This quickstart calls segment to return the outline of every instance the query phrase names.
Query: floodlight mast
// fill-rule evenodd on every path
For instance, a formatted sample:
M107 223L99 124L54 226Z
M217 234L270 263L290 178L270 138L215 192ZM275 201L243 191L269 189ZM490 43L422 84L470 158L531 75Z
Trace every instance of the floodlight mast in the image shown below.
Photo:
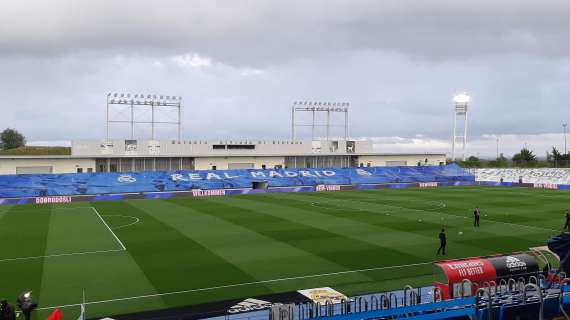
M135 140L135 128L137 124L151 124L151 139L155 140L155 128L156 124L168 124L177 126L177 139L181 142L182 126L182 97L178 96L174 96L135 94L131 98L131 94L107 93L106 123L106 135L107 141L110 141L110 125L113 123L128 123L130 126L130 138ZM111 119L110 112L111 107L117 105L125 105L130 107L130 115L129 119ZM177 117L176 121L156 121L156 111L165 111L166 108L174 108L177 112ZM150 108L151 114L151 121L144 121L136 120L135 115L135 107L140 108Z
M454 125L453 130L452 151L451 158L454 162L456 159L456 144L458 140L461 143L462 153L462 158L464 162L466 159L467 131L467 115L468 105L470 100L470 96L465 92L458 94L453 98L454 104ZM458 116L463 118L463 134L461 135L458 131Z
M349 120L348 116L350 103L346 102L299 101L294 101L291 107L291 138L294 142L297 139L296 132L297 127L304 127L311 126L311 136L312 140L315 140L315 131L317 127L325 127L326 133L326 140L330 140L331 127L344 127L344 139L349 140ZM311 124L303 124L297 123L296 114L298 112L311 112L312 116L312 120ZM331 113L344 113L344 125L331 125ZM316 122L316 113L326 113L326 121L323 125Z

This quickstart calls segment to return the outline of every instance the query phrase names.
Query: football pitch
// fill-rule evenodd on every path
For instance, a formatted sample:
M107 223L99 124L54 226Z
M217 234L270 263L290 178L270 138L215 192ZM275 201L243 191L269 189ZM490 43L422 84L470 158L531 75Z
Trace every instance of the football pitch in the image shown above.
M321 193L278 193L222 197L88 202L59 205L26 205L0 206L0 296L13 301L21 291L31 290L40 308L36 313L36 319L45 318L51 307L60 306L67 319L78 315L83 292L86 296L88 317L118 314L305 289L328 286L348 295L399 289L408 284L415 286L430 285L434 280L432 263L443 258L435 255L439 242L437 236L442 226L446 228L448 236L447 259L527 250L532 247L545 245L548 237L559 233L564 223L564 210L569 207L570 194L566 191L511 188L470 187L452 187L433 189L386 189ZM473 228L472 212L475 205L481 208L481 228Z

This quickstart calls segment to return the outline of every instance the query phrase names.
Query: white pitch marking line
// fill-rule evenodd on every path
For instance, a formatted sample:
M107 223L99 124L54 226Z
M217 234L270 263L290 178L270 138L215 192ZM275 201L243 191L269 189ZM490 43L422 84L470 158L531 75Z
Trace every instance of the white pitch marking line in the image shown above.
M87 252L66 253L60 254L46 255L42 256L22 257L14 258L0 259L0 263L5 262L13 261L26 260L30 260L44 258L58 257L67 256L81 255L92 254L102 253L117 252L121 252L126 250L120 249L113 249L111 250L87 251Z
M108 229L120 245L122 249L101 250L82 252L78 252L57 254L38 256L0 259L0 263L4 262L17 261L38 259L43 258L47 258L69 256L104 253L125 251L127 250L121 241L116 235L109 227L108 225L101 216L97 210L93 207L74 207L72 208L52 208L62 210L77 209L92 209L99 218Z
M356 208L344 208L337 206L336 208L334 207L330 207L322 206L321 207L320 202L312 202L311 205L312 207L330 210L343 211L364 211L364 209Z
M96 214L103 223L111 233L120 245L124 251L127 250L123 243L121 241L118 237L112 230L109 226L101 216L95 207L91 207L91 208Z
M388 204L378 203L378 205L409 210L416 211L430 212L451 217L467 219L471 219L468 217L454 214L444 213L438 210L445 207L445 202L439 202L439 206L435 208L431 209L421 209L409 208L393 205ZM495 223L508 225L520 227L525 228L541 230L550 231L561 231L555 229L540 227L519 224L504 222L490 219L486 219L483 221L487 221ZM373 204L371 205L377 204L375 203L371 203L364 201L357 200L351 199L344 200L335 200L338 201L348 201L355 202L368 205Z
M526 228L542 230L551 231L559 231L559 230L548 228L532 226L519 224L505 222L489 219L484 219L484 221L487 221L495 223L508 225L521 227ZM428 212L435 212L441 215L443 215L451 217L467 219L472 219L470 218L465 216L459 215L454 214L444 213L440 211L427 210L419 209L415 209L402 207L390 205L386 205L389 206L404 209L421 211ZM439 207L442 208L444 207Z
M140 219L136 217L125 215L103 215L101 216L110 217L121 217L130 218L135 220L134 222L116 227L112 228L115 230L131 226L140 222Z
M91 209L94 207L84 206L79 206L75 207L61 207L49 208L29 209L23 209L17 210L19 209L11 210L9 209L4 212L6 212L10 211L10 213L52 213L52 210L66 210L87 209Z
M362 272L380 270L394 269L396 268L418 266L432 264L437 261L428 261L430 262L425 262L410 264L389 266L361 269L344 271L309 275L280 278L248 282L218 286L185 290L163 293L136 296L113 299L85 302L85 305L106 303L110 302L131 300L164 296L186 293L198 292L229 288L252 285L259 284L279 282L302 279L323 277L330 276ZM77 304L72 304L39 308L36 310L48 310L58 308L74 307L82 305L79 303Z

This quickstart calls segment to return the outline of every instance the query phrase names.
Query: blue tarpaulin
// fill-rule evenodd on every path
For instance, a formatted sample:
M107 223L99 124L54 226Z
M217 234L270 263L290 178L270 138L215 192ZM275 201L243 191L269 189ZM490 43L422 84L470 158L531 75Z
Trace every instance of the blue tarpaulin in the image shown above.
M445 166L393 167L339 168L259 170L253 169L231 170L177 171L102 173L53 174L29 175L0 175L0 198L17 197L29 197L63 195L73 195L144 192L180 191L196 189L204 189L251 188L253 182L267 182L269 187L281 187L325 184L346 185L396 183L474 181L474 176L468 173L457 165Z

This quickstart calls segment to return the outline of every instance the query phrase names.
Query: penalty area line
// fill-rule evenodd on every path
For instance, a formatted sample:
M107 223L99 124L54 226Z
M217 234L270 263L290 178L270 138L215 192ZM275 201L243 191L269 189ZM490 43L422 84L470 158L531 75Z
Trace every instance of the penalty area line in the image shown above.
M85 302L84 305L90 305L108 303L112 302L133 300L140 299L166 296L179 294L200 292L239 287L259 284L263 284L306 279L348 274L380 270L386 270L406 267L421 266L435 263L437 261L430 261L418 263L389 266L352 270L309 275L288 277L264 280L240 283L193 289L169 292L135 296L129 297ZM81 305L81 303L71 304L38 308L37 310L49 310L59 308L77 307Z

